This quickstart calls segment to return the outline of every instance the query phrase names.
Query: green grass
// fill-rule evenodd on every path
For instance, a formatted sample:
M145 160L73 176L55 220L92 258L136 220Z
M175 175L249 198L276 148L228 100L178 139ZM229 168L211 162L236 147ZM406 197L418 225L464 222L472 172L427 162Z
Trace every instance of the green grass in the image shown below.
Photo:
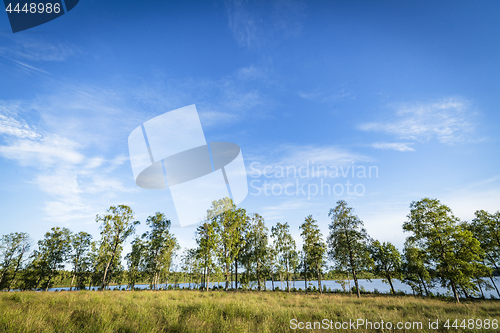
M446 319L500 319L500 301L477 301L458 304L437 299L426 299L409 296L383 296L366 295L359 299L354 296L331 294L312 294L276 292L205 292L181 290L177 291L112 291L96 292L90 291L68 292L30 292L0 293L0 332L280 332L301 331L290 329L290 320L295 318L303 322L320 321L325 318L335 321L343 321L365 319L374 322L382 320L394 322L421 321L424 329L417 332L437 332L427 328L428 319L441 321L439 332L469 332L474 330L462 329L445 330L442 325ZM375 330L358 329L354 332L367 332ZM394 330L398 332L409 332L413 330ZM500 330L490 329L492 333Z

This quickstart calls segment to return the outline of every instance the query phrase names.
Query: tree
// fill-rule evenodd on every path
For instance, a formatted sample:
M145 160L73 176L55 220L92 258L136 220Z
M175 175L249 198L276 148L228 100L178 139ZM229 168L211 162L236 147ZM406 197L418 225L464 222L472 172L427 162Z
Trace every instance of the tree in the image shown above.
M213 201L212 206L208 211L207 215L211 220L213 224L214 230L218 235L219 244L218 245L219 249L218 253L220 263L222 264L225 275L225 290L228 291L229 287L230 268L238 254L241 247L239 246L241 226L246 222L246 213L244 209L236 208L231 199L227 197L219 200Z
M372 243L370 247L371 252L371 256L374 262L374 272L376 275L380 275L384 277L384 282L388 282L391 288L391 292L395 295L395 290L392 281L394 279L402 279L401 269L402 263L401 254L394 245L388 242L381 243L377 240Z
M47 291L50 285L52 280L59 270L64 268L64 263L67 259L71 248L71 231L66 228L53 227L50 232L46 233L43 240L38 241L40 261L39 270L40 268L40 280L44 277L48 275L46 284L45 285L45 291Z
M203 280L205 290L208 291L211 270L213 270L217 246L219 242L219 235L215 232L214 223L206 221L202 225L197 228L196 235L196 241L198 245L197 255L200 260L203 270L204 282Z
M465 227L472 232L474 236L480 243L481 248L485 251L485 257L484 264L495 270L497 274L500 273L499 263L500 259L500 211L498 211L494 214L491 214L483 210L479 210L475 212L475 217L469 225L468 223ZM493 278L493 274L491 272L488 276L498 295L500 298L500 292L497 287Z
M310 214L305 220L303 224L299 227L302 231L301 235L303 239L303 251L305 255L305 262L306 266L312 267L316 272L319 290L322 294L321 279L322 270L325 262L326 245L322 239L322 235L317 224L317 221L312 218Z
M193 276L196 271L197 267L196 256L196 250L194 249L185 249L184 253L181 260L182 260L182 269L184 273L188 275L189 279L189 289L191 289L191 285Z
M101 287L101 291L105 288L109 282L111 273L114 271L118 271L120 267L120 261L123 244L129 236L135 232L135 226L141 222L137 221L133 221L134 217L133 211L129 206L123 205L116 206L111 206L107 211L107 215L96 215L96 222L101 223L101 239L99 243L99 263L103 265L103 273Z
M407 240L404 247L402 268L403 274L403 282L407 284L415 291L419 292L419 294L429 296L429 288L431 285L431 275L427 267L428 265L428 257L424 250L420 249L415 243L410 240Z
M248 273L254 271L256 276L258 289L260 292L261 288L261 280L267 254L268 234L268 230L265 226L263 217L257 214L251 214L248 219L249 228L246 237L246 241L244 251L244 257L243 259Z
M146 272L150 278L151 289L157 290L161 272L162 273L168 274L174 253L179 247L176 239L170 232L171 221L167 219L164 214L158 212L153 216L149 216L146 221L146 223L150 228L150 230L143 234L142 238L145 240L144 247L145 252L144 259Z
M295 241L291 235L289 229L288 223L282 224L278 222L271 230L271 237L274 239L273 242L281 262L284 267L287 279L287 289L290 293L290 267L294 259L297 255L296 250L296 245Z
M238 221L236 228L237 237L238 237L236 244L233 251L234 263L235 269L235 273L236 293L238 290L238 264L241 260L242 252L243 254L246 244L246 236L248 232L249 225L249 221L250 221L246 215L246 211L242 208L238 208L236 213L236 217Z
M333 220L329 226L330 233L327 241L329 249L328 253L330 258L334 262L337 269L347 268L352 273L357 293L357 297L360 298L360 291L357 276L357 272L367 269L371 266L372 262L369 256L369 245L370 241L365 229L363 227L363 223L358 217L353 214L353 209L347 206L347 202L343 200L339 200L335 209L330 209L329 216Z
M409 239L420 244L423 250L428 254L430 263L441 281L442 287L451 287L456 303L460 303L458 287L460 286L467 297L467 289L475 290L474 278L483 272L483 266L480 262L484 254L477 239L473 237L472 233L461 226L458 218L453 215L451 209L436 199L425 198L419 201L411 203L408 219L403 225L403 230L413 233Z
M134 288L136 283L138 282L142 275L144 264L144 259L145 245L141 238L137 237L132 241L132 247L131 252L126 255L125 258L127 262L128 268L127 274L128 280L128 286L132 291Z
M69 256L70 261L73 266L73 273L70 287L70 291L72 290L74 281L77 274L81 272L82 262L85 262L86 258L85 258L90 248L92 237L91 235L85 232L80 232L75 234L70 237L71 247L72 252Z
M14 283L15 283L17 274L19 271L23 262L24 257L28 252L30 248L30 241L28 233L18 233L16 232L0 237L0 255L1 261L0 265L1 269L0 278L0 291L5 287L7 287L9 291ZM10 270L12 275L9 280L7 277Z
M278 259L278 255L275 247L271 245L268 245L266 251L266 263L264 267L264 271L270 275L271 279L271 285L273 292L275 288L274 285L274 275L276 271L278 264L277 265Z

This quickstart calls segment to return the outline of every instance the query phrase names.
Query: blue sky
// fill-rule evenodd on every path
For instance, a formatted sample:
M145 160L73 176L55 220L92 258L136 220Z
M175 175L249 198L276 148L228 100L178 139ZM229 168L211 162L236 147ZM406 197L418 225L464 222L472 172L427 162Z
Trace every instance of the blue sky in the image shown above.
M500 209L499 107L500 103L500 50L498 40L500 8L499 2L433 1L388 1L381 3L362 1L203 1L111 1L82 0L71 12L41 26L13 35L6 15L0 15L0 181L1 234L25 230L37 241L53 226L64 226L76 231L87 231L99 237L95 216L115 204L130 204L140 221L160 210L175 222L177 218L168 190L146 190L136 187L128 157L127 137L135 127L162 113L196 103L207 141L226 141L240 144L248 172L249 194L240 206L264 216L269 228L277 222L289 222L298 241L300 224L309 213L319 222L323 235L328 235L328 212L340 198L352 205L372 237L402 246L405 236L401 229L412 201L427 197L438 198L464 220L470 220L475 210L484 209L493 212ZM281 177L275 173L281 167L315 166L347 170L377 167L378 177L309 177ZM332 186L358 185L358 193L335 195L310 194L322 181ZM298 182L310 193L264 195L264 180L277 190ZM183 248L194 246L194 228L173 228ZM269 178L257 175L267 167Z

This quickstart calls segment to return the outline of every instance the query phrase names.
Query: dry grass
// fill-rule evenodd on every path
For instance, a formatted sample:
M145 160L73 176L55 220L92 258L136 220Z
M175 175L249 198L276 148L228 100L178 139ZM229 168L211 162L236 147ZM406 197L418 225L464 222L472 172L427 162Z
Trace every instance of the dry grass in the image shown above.
M364 319L374 322L382 320L394 322L417 321L423 322L423 329L418 332L437 332L428 328L428 319L441 321L439 332L448 332L442 326L445 319L500 319L500 301L486 301L466 302L460 305L437 299L425 299L408 296L364 296L360 299L347 295L325 294L326 295L274 292L204 292L180 290L182 291L114 291L94 292L90 291L72 292L30 292L0 293L0 332L7 332L271 332L290 332L290 319L295 318L303 322L321 321L326 318L334 321L344 321ZM460 332L475 331L458 329L449 331ZM371 330L360 329L355 332L367 332ZM398 332L407 332L413 330L394 330Z

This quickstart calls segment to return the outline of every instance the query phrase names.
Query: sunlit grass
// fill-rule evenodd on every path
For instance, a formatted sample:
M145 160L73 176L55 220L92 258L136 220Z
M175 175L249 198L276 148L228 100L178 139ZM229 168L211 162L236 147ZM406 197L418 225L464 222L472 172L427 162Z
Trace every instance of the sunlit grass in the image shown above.
M32 292L0 293L0 332L290 332L290 320L295 318L302 322L323 320L344 321L362 319L373 321L420 321L424 323L424 332L429 331L426 326L429 319L433 320L439 319L442 324L447 319L500 319L500 302L492 300L468 302L458 304L437 299L427 299L410 296L384 296L366 295L359 299L354 296L331 294L309 294L277 292L232 292L226 293L222 291L206 292L181 290L177 291L128 291ZM440 331L447 332L440 324ZM355 332L366 332L362 329Z

